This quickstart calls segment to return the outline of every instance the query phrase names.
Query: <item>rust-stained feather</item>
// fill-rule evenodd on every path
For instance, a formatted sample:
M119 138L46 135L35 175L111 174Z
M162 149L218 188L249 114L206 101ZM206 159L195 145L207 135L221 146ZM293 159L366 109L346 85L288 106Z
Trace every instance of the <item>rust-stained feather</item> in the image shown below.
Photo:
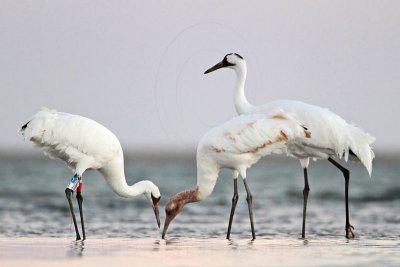
M277 140L278 141L287 141L288 139L287 135L282 131L280 131L280 135Z
M273 142L269 140L270 141L268 141L265 143L257 147L252 149L245 152L243 153L255 153L259 150L265 148L267 146L272 144Z
M270 140L266 142L259 146L245 152L243 153L256 153L260 150L263 149L269 145L273 144L274 143L283 142L288 140L288 138L286 134L282 131L280 131L280 133L276 140L274 142Z
M287 118L281 114L278 114L274 115L270 117L271 119L280 120L287 120Z
M245 125L249 128L252 128L254 126L255 122L253 121L254 122L250 122Z
M246 123L246 125L236 132L235 135L238 136L242 134L243 132L249 128L253 128L256 122L248 122L250 123ZM236 138L231 132L227 131L223 133L224 137L228 138L230 140L235 143L237 141ZM224 152L223 150L222 152Z
M218 153L226 152L225 151L225 149L223 148L219 148L214 146L210 147L212 148L212 150Z
M236 138L233 136L231 132L227 131L225 132L224 133L224 137L228 138L230 140L234 143L236 142Z

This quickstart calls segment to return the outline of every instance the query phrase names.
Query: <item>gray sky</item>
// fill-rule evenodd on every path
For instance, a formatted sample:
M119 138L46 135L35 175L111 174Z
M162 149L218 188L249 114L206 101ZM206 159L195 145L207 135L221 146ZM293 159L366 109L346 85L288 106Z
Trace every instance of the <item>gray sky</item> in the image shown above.
M235 115L233 100L234 71L222 70L206 75L202 73L230 52L237 52L245 58L248 66L247 97L255 105L283 98L295 99L326 107L375 136L377 140L374 148L381 150L400 151L400 145L398 141L400 108L399 104L400 74L400 1L234 1L96 1L0 1L0 87L2 99L0 108L1 130L0 149L33 150L15 131L42 106L90 117L105 125L117 135L125 149L174 150L194 149L201 136L210 128L223 122Z

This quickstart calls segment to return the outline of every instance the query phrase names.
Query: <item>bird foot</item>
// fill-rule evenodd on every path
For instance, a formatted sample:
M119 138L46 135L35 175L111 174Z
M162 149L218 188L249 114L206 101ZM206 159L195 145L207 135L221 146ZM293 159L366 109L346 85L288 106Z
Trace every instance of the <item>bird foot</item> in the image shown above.
M346 229L346 238L350 239L351 238L355 238L355 236L354 231L353 233L354 227L351 225L347 225L345 231Z

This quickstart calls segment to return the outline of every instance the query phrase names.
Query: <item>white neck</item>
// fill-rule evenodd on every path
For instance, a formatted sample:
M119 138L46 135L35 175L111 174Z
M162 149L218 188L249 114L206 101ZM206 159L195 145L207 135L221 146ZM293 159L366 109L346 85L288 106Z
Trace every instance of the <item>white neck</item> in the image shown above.
M118 195L125 198L132 198L139 195L146 193L150 193L158 189L151 181L140 181L132 185L127 184L123 168L123 164L117 164L109 167L100 169L100 171L103 175L106 181L112 190ZM155 197L158 197L158 194L155 194Z
M113 180L106 179L109 185L114 192L118 195L125 198L132 198L136 196L141 195L147 192L151 192L151 189L149 185L149 181L140 181L132 185L128 185L126 182L125 177L124 177L120 179L111 179Z
M197 158L197 182L198 192L197 194L198 200L203 200L209 196L212 193L216 183L219 174L220 168L220 167L216 165L212 162L209 162L207 158L199 158L199 155Z
M247 69L246 63L243 61L234 68L237 77L236 82L236 88L234 97L234 101L236 112L239 114L245 114L250 113L253 107L248 101L245 95L244 91L245 81L246 81Z

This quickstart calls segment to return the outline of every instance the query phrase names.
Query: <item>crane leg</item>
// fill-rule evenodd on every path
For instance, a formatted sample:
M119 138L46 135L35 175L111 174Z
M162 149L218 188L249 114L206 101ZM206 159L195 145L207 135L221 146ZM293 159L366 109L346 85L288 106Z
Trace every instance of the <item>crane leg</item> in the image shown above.
M303 196L304 200L303 201L303 213L302 232L302 237L304 240L305 236L305 230L306 220L307 202L310 189L309 187L308 180L307 168L304 168L304 183Z
M255 235L254 226L253 218L252 203L253 198L247 183L246 179L243 179L245 187L247 194L247 195L246 199L248 204L249 214L251 226L252 234L252 240L254 240L256 239Z
M234 194L232 198L232 205L230 215L228 228L227 235L226 239L230 240L230 235L232 222L236 206L237 203L239 198L238 194L237 183L237 179L234 179Z
M81 238L79 233L75 216L73 209L73 207L71 199L72 193L73 195L73 190L69 188L66 188L65 191L66 197L68 201L74 225L76 233L76 240L80 240Z
M346 218L346 224L345 226L346 238L354 238L355 236L353 232L354 228L350 223L349 218L349 205L348 196L349 186L350 174L349 170L340 165L340 164L331 158L328 158L329 163L330 162L342 172L345 180L345 198Z
M82 206L83 199L82 194L82 189L83 185L82 180L83 179L79 178L79 184L77 188L77 192L76 196L78 204L80 214L83 239L84 241L86 238L85 233L84 220Z

